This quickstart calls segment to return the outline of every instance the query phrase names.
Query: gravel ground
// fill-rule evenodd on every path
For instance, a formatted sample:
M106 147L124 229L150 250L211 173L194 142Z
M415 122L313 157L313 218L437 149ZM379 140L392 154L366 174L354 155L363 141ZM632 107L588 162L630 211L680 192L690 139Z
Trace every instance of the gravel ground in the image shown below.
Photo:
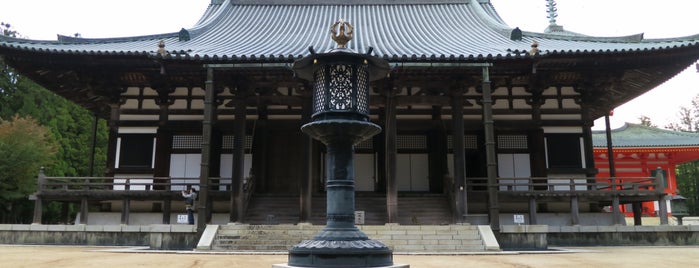
M618 268L625 267L699 267L699 246L691 247L601 247L567 248L552 252L505 252L494 254L448 255L394 255L394 263L410 264L411 268L476 267L487 267L491 268L508 267L522 268L527 267L593 267L597 268L610 267ZM0 267L87 267L106 268L129 267L165 267L169 268L188 267L262 267L271 268L272 264L286 263L287 255L246 255L179 252L139 251L133 249L121 248L69 246L32 246L0 245Z

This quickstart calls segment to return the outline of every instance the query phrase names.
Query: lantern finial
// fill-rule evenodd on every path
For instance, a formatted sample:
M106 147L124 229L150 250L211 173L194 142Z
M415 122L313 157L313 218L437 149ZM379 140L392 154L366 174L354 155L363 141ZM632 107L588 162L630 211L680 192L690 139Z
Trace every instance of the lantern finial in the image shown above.
M330 30L332 38L338 45L338 48L347 48L347 44L353 37L353 26L348 22L344 21L344 19L340 19L331 26Z

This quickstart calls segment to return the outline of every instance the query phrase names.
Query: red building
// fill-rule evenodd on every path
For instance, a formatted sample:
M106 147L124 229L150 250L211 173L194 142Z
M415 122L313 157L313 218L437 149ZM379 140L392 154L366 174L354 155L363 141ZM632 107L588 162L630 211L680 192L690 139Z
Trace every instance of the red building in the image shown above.
M607 180L611 177L620 178L620 185L651 176L655 176L658 170L662 171L665 178L665 192L670 196L678 195L675 167L681 164L699 159L699 134L666 130L634 124L626 123L623 127L611 130L613 161L609 161L609 156L605 131L593 131L593 147L595 167L599 168L598 180ZM643 215L650 216L657 216L658 207L656 202L644 202L642 206ZM632 212L631 204L622 204L621 211L630 216ZM615 174L610 174L610 164L614 166Z

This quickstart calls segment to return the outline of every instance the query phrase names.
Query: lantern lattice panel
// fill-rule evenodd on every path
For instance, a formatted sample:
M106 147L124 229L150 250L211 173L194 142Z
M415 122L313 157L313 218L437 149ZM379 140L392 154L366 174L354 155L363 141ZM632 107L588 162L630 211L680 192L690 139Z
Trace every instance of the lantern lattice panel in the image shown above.
M329 104L331 110L347 110L352 109L352 97L353 85L352 81L353 73L353 69L351 65L345 65L339 64L330 66L330 78L329 87L330 95Z
M314 108L314 113L318 113L326 110L325 103L325 98L326 94L325 90L326 78L326 68L320 68L315 75L314 92L314 101L315 99Z

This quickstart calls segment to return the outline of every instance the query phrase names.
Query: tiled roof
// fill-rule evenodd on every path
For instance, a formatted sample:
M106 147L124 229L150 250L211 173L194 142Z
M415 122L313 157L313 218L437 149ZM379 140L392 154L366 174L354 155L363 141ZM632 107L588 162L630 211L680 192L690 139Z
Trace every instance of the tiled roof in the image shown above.
M611 130L612 138L612 143L614 147L699 147L699 133L693 133L674 131L661 129L635 124L626 123L625 125L617 129ZM593 147L607 147L605 131L592 131Z
M330 25L341 17L354 25L355 37L348 47L358 52L366 52L372 46L375 54L393 61L450 60L454 59L469 60L528 57L527 52L534 41L538 42L541 54L604 53L620 53L634 51L659 50L687 46L699 46L699 35L680 38L656 39L643 39L642 35L623 37L592 37L581 35L523 32L521 39L512 40L511 35L514 29L504 23L488 0L416 0L336 1L225 0L220 5L213 2L195 27L186 30L190 36L189 41L180 40L177 32L156 35L122 38L95 39L60 37L58 41L40 41L6 38L0 38L0 49L11 49L45 51L56 53L95 54L151 54L156 51L158 41L163 39L172 57L188 59L216 58L226 60L242 60L287 61L307 55L310 45L318 52L326 52L335 46L328 34Z

